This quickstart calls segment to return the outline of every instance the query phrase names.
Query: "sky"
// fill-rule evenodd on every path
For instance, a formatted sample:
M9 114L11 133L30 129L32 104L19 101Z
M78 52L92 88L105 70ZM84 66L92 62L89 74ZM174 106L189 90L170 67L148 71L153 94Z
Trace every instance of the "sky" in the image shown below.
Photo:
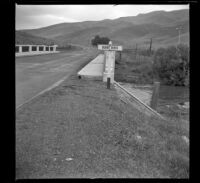
M189 9L189 5L177 5L119 5L115 6L111 5L16 5L16 30L23 29L31 29L43 27L55 24L67 22L95 21L106 19L115 19L121 17L132 16L136 16L139 14L162 10L166 11L170 11L182 9Z

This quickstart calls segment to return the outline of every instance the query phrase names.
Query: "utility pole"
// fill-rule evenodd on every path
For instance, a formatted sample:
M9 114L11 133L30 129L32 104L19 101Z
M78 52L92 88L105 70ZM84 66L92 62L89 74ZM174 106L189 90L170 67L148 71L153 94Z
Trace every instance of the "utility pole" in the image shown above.
M179 27L175 29L178 30L178 46L180 43L180 37L181 29L183 28Z
M152 43L152 38L150 38L150 42L149 53L151 55Z
M177 47L176 45L178 57L180 57L180 55L179 51L178 46L180 43L180 35L181 27L177 27L176 30L178 30L178 40Z
M137 42L136 44L135 55L135 60L137 57Z
M178 43L176 47L177 48L177 52L179 59L180 57L180 53L178 47L179 44L180 46L180 35L182 27L181 29L181 27L177 27L176 30L178 30Z
M182 28L183 27L179 27L175 29L178 30L178 39L177 50L178 58L181 62L181 57L180 59L181 56L179 48L180 49L179 47L178 49L178 45L180 45L180 36ZM182 61L183 67L183 72L185 76L185 63L183 59Z

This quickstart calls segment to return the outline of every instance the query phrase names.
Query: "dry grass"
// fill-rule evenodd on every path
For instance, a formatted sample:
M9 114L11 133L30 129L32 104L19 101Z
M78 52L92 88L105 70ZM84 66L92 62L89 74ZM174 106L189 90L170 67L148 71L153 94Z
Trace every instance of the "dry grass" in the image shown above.
M135 56L134 52L123 52L121 57L121 61L120 62L119 55L118 53L116 56L115 77L115 80L121 82L125 82L138 84L152 84L154 79L153 76L152 61L152 57L145 56L139 55Z
M33 101L31 105L24 106L17 114L16 125L16 138L18 177L27 177L31 178L40 177L109 177L156 178L189 178L189 147L181 137L184 135L188 136L188 131L183 127L179 121L176 122L159 120L154 118L148 118L132 107L120 101L113 87L110 90L106 89L106 84L99 81L95 81L79 80L76 76L72 76L70 79L66 80L63 84ZM62 159L67 156L75 159L70 163L63 163ZM55 149L60 154L54 155ZM54 157L58 158L56 162L52 160ZM48 162L47 167L44 167L45 162ZM31 143L31 148L28 148Z

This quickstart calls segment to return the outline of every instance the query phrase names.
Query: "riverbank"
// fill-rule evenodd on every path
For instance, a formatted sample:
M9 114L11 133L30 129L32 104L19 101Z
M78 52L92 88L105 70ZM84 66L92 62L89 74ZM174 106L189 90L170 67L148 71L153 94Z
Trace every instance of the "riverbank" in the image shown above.
M189 100L189 88L183 87L178 87L162 85L160 87L157 109L157 111L162 115L170 120L178 120L187 121L188 125L188 129L189 127L189 107L190 109ZM121 85L123 86L142 101L149 106L150 106L151 99L153 91L153 85L147 84L149 85L140 84L136 84L120 82Z
M180 122L174 122L145 117L138 111L120 100L114 88L110 90L106 89L106 84L100 81L96 81L80 79L73 75L56 88L36 98L28 104L23 106L16 114L16 178L84 178L82 177L93 178L98 177L107 178L189 178L189 147L182 137L184 136L188 137L189 133Z
M138 54L136 56L134 50L124 50L121 54L121 60L119 53L116 54L115 75L115 80L120 83L128 89L132 90L132 93L139 97L142 101L148 105L150 105L150 100L152 93L153 82L160 79L155 77L155 74L153 68L153 56L144 55ZM157 111L164 116L170 120L177 120L182 121L182 123L186 125L189 130L189 79L187 87L163 85L161 81L159 82L161 83L158 104ZM188 103L188 107L184 107L184 102Z

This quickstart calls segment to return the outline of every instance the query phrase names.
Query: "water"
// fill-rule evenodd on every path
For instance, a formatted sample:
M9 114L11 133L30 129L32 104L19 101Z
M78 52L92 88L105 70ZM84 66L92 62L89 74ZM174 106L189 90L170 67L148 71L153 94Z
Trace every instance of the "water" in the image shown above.
M160 86L159 101L159 105L176 104L174 103L188 102L189 100L189 88L187 87L179 87L162 85Z
M156 109L159 113L168 118L174 118L186 121L189 121L189 108L187 107L189 104L184 102L189 102L189 89L188 87L184 87L161 85L159 95L158 104ZM135 96L145 103L150 106L152 96L153 86L154 85L135 85L131 83L124 83L120 82L121 85L129 91ZM182 104L180 103L184 104L186 105L180 105Z
M157 111L161 114L167 117L179 119L189 122L189 108L179 107L183 105L179 105L180 103L189 102L189 88L187 87L178 87L161 85L160 88L159 98L158 103ZM188 122L187 125L189 124Z
M189 89L188 87L184 87L161 85L160 88L159 97L158 106L171 105L177 104L180 103L189 102ZM150 105L149 103L151 99L153 87L153 85L135 85L131 83L127 83L119 82L120 84L128 90L145 103L146 103L149 105ZM149 102L145 102L146 99L145 98L145 94L148 94L148 96L146 96L147 99L148 97Z

